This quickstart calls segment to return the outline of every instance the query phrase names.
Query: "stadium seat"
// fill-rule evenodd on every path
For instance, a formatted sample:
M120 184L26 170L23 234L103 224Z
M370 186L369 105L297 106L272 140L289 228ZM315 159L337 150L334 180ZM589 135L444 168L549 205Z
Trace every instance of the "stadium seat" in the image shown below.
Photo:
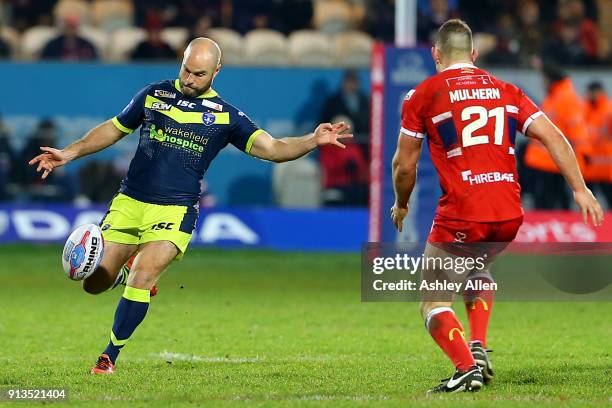
M238 32L224 28L215 28L209 30L208 35L209 37L218 43L222 51L222 63L229 65L237 65L241 64L244 58L243 51L243 40L241 36Z
M327 34L333 35L350 29L354 27L353 16L353 11L348 2L341 0L316 0L314 3L314 15L313 19L315 28Z
M109 38L108 34L104 31L100 29L89 26L82 26L79 31L81 36L89 41L93 44L96 49L98 56L98 58L104 60L108 58Z
M291 60L295 65L302 66L331 66L334 62L330 50L330 42L327 36L316 30L299 30L291 34L288 38L288 47Z
M181 50L186 46L186 42L188 38L189 34L188 30L184 28L180 27L167 27L161 31L161 38L176 51Z
M97 27L106 31L112 32L118 29L132 27L134 24L134 6L130 0L93 0L90 11L92 23Z
M321 188L321 176L318 164L312 158L304 157L297 160L274 165L272 178L275 200L278 205L285 208L316 208L321 206L322 189Z
M338 65L346 67L367 67L370 63L372 49L374 41L368 34L358 31L348 31L334 36L334 53Z
M248 64L262 66L282 66L289 64L289 58L287 50L287 38L281 33L273 30L265 29L256 29L246 34L244 38L244 49L246 56L246 61Z
M15 57L20 49L20 37L17 31L11 27L5 26L0 28L0 36L8 45L11 51L11 57Z
M146 33L144 29L136 27L119 29L112 33L111 38L111 46L109 54L109 59L112 61L125 61L129 59L131 53L138 45L142 41L146 39Z
M34 60L38 58L42 49L48 42L59 34L59 30L55 27L43 26L35 26L25 31L22 37L21 50L21 57L25 60Z
M88 2L84 0L61 0L54 6L53 12L55 24L59 27L61 27L66 16L69 15L75 15L79 17L79 22L83 25L89 24L90 20L90 6Z

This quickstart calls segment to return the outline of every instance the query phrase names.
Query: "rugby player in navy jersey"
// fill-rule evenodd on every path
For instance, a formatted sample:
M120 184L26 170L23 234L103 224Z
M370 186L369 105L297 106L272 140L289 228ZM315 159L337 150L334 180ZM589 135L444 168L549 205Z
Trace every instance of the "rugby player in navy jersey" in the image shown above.
M216 155L229 143L253 157L275 162L292 161L325 144L345 148L340 139L353 137L344 133L350 127L344 123L321 123L310 135L276 139L258 127L242 112L220 97L211 86L220 69L221 50L213 40L198 37L190 43L185 51L178 78L150 84L138 92L120 114L94 128L79 140L62 149L41 146L43 153L29 161L45 178L56 168L79 158L105 149L141 127L138 147L127 174L100 225L105 239L105 253L99 268L83 282L84 291L97 295L123 281L125 285L124 293L117 307L108 345L90 372L98 374L112 373L120 351L147 313L151 292L159 277L174 259L180 259L186 251L197 221L201 179ZM137 253L130 270L123 267Z

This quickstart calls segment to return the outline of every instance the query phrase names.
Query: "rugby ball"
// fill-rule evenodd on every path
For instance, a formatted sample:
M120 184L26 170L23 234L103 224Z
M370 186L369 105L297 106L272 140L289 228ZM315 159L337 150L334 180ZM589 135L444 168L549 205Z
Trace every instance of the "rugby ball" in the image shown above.
M71 233L64 247L62 258L63 269L68 277L73 280L83 280L90 276L98 267L103 257L104 249L104 242L100 228L94 224L86 224L80 226Z

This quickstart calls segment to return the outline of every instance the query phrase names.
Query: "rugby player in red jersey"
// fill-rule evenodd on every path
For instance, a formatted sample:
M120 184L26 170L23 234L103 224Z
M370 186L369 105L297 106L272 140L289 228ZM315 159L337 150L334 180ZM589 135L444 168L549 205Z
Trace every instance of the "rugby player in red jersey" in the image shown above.
M518 87L499 80L473 64L478 56L473 47L471 30L465 22L453 18L440 27L432 53L438 73L424 81L406 95L402 108L401 129L393 162L393 178L396 200L391 210L392 221L399 230L408 211L408 202L416 181L417 165L423 141L427 138L431 158L439 176L442 191L424 255L439 253L435 243L479 243L486 242L509 243L515 238L523 218L515 156L515 139L517 131L542 143L548 150L573 191L574 198L586 223L589 218L595 227L603 223L603 211L583 180L572 148L560 131ZM494 291L484 290L464 297L470 326L470 342L466 341L463 328L452 309L452 296L445 298L435 297L422 300L421 313L427 329L435 341L455 365L456 373L429 392L477 391L493 378L492 366L488 357L486 337ZM466 277L483 282L493 282L487 268ZM425 269L422 277L428 277Z

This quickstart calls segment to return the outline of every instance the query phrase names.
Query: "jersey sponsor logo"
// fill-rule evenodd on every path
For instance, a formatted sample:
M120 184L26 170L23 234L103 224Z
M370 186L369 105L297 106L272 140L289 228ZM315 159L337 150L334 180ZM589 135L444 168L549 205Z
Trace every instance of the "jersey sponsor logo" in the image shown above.
M210 113L204 113L202 117L202 118L204 125L209 126L213 125L216 119L216 117L214 114Z
M151 228L151 230L172 230L175 224L176 223L159 222L161 223L154 224Z
M213 109L217 111L222 111L223 109L223 105L210 101L206 99L203 99L201 103L204 106Z
M197 103L191 102L190 102L183 100L179 100L177 103L178 106L187 107L192 109L195 108L196 104Z
M158 89L154 90L154 95L155 97L172 98L172 99L176 98L176 93L164 90L161 90Z
M471 185L488 183L503 182L514 183L515 181L513 173L491 172L472 175L472 170L468 170L461 173L463 181L468 181Z
M459 232L459 231L455 233L455 237L454 242L463 243L464 243L466 238L467 238L467 234L463 232Z
M177 148L191 152L199 153L203 153L208 140L207 138L202 138L202 144L197 143L189 138L194 132L184 132L184 137L178 137L172 134L168 134L162 129L157 129L155 125L151 125L149 129L149 138L165 144L175 148ZM174 133L178 133L178 131Z
M454 87L477 86L477 85L488 86L493 85L493 81L489 75L462 75L464 76L454 77L446 79L446 82L449 87Z
M455 335L454 337L455 332L459 334L459 335L463 340L465 337L465 336L462 330L458 328L454 327L456 328L452 328L449 332L449 340L452 341L455 339Z
M500 99L501 95L499 88L481 88L479 89L462 89L454 90L449 92L450 100L451 103L468 100L477 100Z
M171 109L171 105L167 103L163 102L153 102L151 106L152 111L153 110L160 111L167 111Z

